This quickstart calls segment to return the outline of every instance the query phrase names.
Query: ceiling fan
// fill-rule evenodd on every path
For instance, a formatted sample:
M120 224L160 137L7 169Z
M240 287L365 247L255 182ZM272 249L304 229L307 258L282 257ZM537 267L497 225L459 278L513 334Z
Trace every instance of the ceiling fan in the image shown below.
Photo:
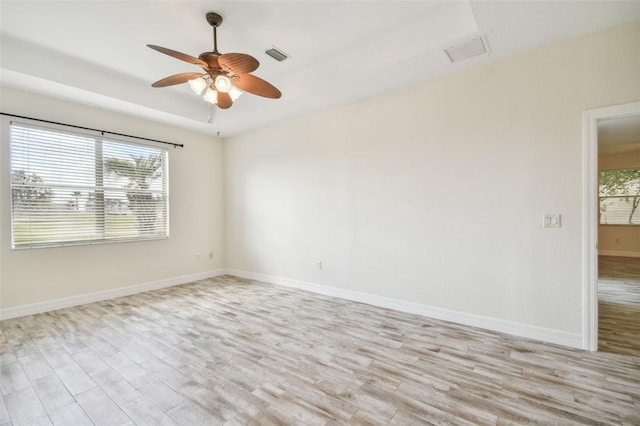
M213 28L213 51L201 53L198 58L170 49L154 45L147 45L149 48L189 63L200 66L204 72L190 72L173 75L154 82L151 87L165 87L188 82L194 92L199 95L204 91L204 99L222 109L228 109L243 91L263 97L276 99L281 97L281 91L266 81L249 73L256 70L259 66L258 60L248 54L238 53L231 53L221 54L217 49L217 28L223 21L221 15L210 11L206 16L206 20Z

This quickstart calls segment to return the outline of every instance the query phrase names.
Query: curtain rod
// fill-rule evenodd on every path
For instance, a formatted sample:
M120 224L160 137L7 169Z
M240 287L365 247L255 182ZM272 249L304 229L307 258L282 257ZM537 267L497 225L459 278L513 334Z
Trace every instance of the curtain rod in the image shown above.
M164 144L171 145L175 148L179 147L183 148L185 144L180 144L142 137L120 133L79 126L53 121L24 116L17 115L1 112L0 111L0 115L2 115L17 118L26 119L45 123L59 125L79 129L93 131L101 133L102 135L107 134L126 137L131 138L148 141Z

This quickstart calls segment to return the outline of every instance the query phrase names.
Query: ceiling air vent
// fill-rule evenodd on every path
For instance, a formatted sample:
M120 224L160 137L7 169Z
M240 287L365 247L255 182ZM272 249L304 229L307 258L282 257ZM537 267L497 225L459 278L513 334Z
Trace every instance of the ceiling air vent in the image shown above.
M270 49L265 51L265 53L280 62L285 60L289 57L286 53L274 47Z
M479 36L463 41L445 49L445 51L452 63L458 62L470 58L488 53L486 41L483 37Z

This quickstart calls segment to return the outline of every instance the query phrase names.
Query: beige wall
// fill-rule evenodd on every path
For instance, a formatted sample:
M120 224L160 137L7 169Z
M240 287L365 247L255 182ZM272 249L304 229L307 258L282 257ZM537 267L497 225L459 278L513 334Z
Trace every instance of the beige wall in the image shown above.
M600 225L598 228L598 244L599 254L608 255L640 257L640 226L624 226ZM609 170L635 168L640 167L640 151L617 154L599 155L598 160L599 170Z
M640 25L635 24L578 38L493 64L265 128L227 140L225 152L227 266L235 269L385 297L556 331L579 338L582 332L582 217L582 112L587 109L640 100ZM544 213L562 213L562 228L541 228ZM316 262L322 260L324 269L316 270Z
M6 112L180 143L186 147L169 150L170 198L170 236L168 240L20 250L11 250L8 126L8 119L2 116L0 162L0 238L0 307L4 309L162 280L209 271L224 266L223 233L223 142L212 136L208 136L81 105L5 88L1 88L1 111ZM195 253L202 253L200 261L196 261ZM213 252L215 258L209 261L208 252Z

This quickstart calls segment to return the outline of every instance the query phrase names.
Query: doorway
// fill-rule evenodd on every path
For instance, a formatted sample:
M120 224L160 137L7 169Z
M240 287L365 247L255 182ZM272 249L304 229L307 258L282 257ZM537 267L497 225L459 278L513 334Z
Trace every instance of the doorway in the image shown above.
M598 331L601 324L603 336L608 340L602 342L608 344L615 333L627 335L637 328L640 324L636 324L632 330L617 330L614 334L612 329L607 327L607 321L617 322L637 318L640 311L640 303L634 303L635 296L640 302L640 293L636 294L632 291L627 293L628 299L625 306L619 306L621 287L613 287L605 283L601 287L604 293L601 306L603 313L602 324L599 323L599 288L598 279L599 275L598 254L599 203L598 186L598 130L611 125L617 120L621 122L628 121L634 117L640 117L640 102L601 108L585 111L583 115L583 138L584 142L583 159L583 267L583 349L598 351L599 341ZM625 266L623 260L616 266L605 264L601 265L604 274L612 274L612 269L619 269ZM615 344L606 349L625 350L624 344L621 348ZM616 315L624 315L616 321L611 317ZM634 266L640 259L631 262ZM630 289L640 289L639 285ZM634 142L640 142L639 138ZM629 317L623 317L629 313Z

